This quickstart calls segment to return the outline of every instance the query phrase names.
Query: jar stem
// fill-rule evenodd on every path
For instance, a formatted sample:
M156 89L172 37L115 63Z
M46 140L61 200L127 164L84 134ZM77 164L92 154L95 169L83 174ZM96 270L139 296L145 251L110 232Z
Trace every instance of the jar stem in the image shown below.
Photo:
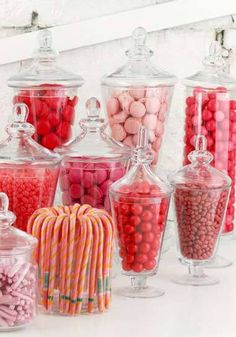
M188 267L188 271L190 275L194 278L202 278L206 277L206 276L202 267L203 266L196 265L192 264L194 265L189 265Z
M145 276L132 276L131 279L131 285L133 289L133 290L138 291L142 290L147 288L147 277Z

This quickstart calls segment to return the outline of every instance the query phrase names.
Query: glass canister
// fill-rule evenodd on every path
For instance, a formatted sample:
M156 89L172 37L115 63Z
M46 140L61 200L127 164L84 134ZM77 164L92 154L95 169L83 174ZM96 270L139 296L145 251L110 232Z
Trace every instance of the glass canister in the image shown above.
M123 273L131 277L131 281L132 287L125 287L120 289L120 293L125 296L142 298L159 296L164 293L158 289L146 286L146 281L148 277L156 274L159 263L159 260L166 223L170 199L172 188L153 173L150 167L152 160L152 154L148 144L148 130L142 126L139 131L138 138L138 143L132 154L132 164L130 169L126 175L115 183L110 186L110 196L112 207L112 212L117 228L119 254L120 256Z
M153 164L157 164L159 151L163 138L165 123L170 106L174 85L176 81L175 77L154 67L150 60L153 53L146 45L146 40L147 34L144 28L138 26L133 33L133 40L134 46L125 53L129 58L127 63L111 74L103 78L101 82L104 100L106 105L107 115L113 138L131 147L135 147L137 144L139 126L145 126L149 131L149 142L153 155Z
M130 156L130 149L114 140L104 132L107 125L104 119L100 118L100 102L94 97L89 99L86 103L87 114L88 118L80 120L80 126L83 132L72 141L55 150L64 156L60 176L60 186L62 194L62 201L64 205L72 205L76 203L83 204L87 204L97 208L104 208L110 212L110 205L108 193L109 186L115 181L119 179L124 175Z
M170 181L174 188L174 198L178 243L180 257L180 261L188 266L189 270L189 274L175 279L175 283L193 285L209 285L218 283L218 280L206 275L203 271L203 267L207 265L214 256L224 221L226 211L230 192L231 179L222 172L209 165L213 160L212 154L207 151L207 141L204 135L197 135L195 149L187 156L191 164L185 166L171 177Z
M37 304L37 267L32 257L38 241L30 235L11 226L16 219L15 215L8 210L8 196L4 193L0 193L0 278L0 332L5 331L15 330L26 326L32 322L36 314Z
M47 148L52 150L70 140L72 135L72 127L74 123L76 108L78 101L78 89L84 82L81 77L58 67L57 62L57 53L52 48L52 35L50 31L46 30L39 31L39 49L34 53L32 65L28 68L9 78L8 82L8 86L14 89L14 94L13 103L25 103L29 109L28 122L34 125L36 131L33 138L40 144Z
M229 233L233 231L234 227L235 195L235 180L236 150L236 79L224 72L225 67L225 63L221 55L221 47L219 42L213 41L210 47L209 55L203 61L204 69L183 81L186 86L186 101L185 134L184 141L185 145L184 152L184 164L189 163L188 155L194 148L194 143L197 135L203 135L207 137L207 150L212 153L214 157L211 165L229 175L232 180L232 186L223 229L223 233Z
M7 126L6 130L8 134L8 138L0 143L0 191L6 193L9 198L9 209L16 214L17 219L14 225L18 228L26 231L27 221L36 209L43 207L49 207L53 204L59 173L59 167L61 159L59 155L51 152L40 145L32 139L35 129L32 125L26 122L28 114L28 109L25 104L19 103L14 106L13 111L12 122Z

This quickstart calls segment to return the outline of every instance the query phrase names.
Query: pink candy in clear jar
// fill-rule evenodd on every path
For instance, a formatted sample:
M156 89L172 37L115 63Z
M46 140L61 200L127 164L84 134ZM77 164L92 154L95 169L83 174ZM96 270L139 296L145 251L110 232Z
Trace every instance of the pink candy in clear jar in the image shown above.
M112 137L130 147L135 147L137 144L139 127L143 126L147 128L149 132L149 145L152 151L153 157L152 165L156 164L158 160L159 152L163 139L166 119L170 107L173 89L176 78L155 68L150 61L153 52L146 47L146 32L144 28L138 26L133 33L134 47L127 51L126 54L129 58L128 63L111 74L103 78L102 83L103 94L107 112L108 119L112 134Z
M119 143L113 139L104 132L106 125L105 120L99 117L100 111L100 102L95 98L90 98L86 104L88 118L80 120L80 125L83 131L80 135L71 142L56 150L60 153L65 155L62 164L60 176L60 187L62 195L62 201L64 205L72 205L76 203L83 204L88 204L97 208L103 208L110 212L110 205L108 193L109 188L112 183L119 179L125 174L126 166L130 156L130 152L129 148Z
M34 250L37 244L37 240L31 236L11 226L14 222L16 218L14 214L8 210L8 196L4 193L0 193L0 272L0 332L14 330L21 328L31 323L36 314L37 302L37 267L32 258Z

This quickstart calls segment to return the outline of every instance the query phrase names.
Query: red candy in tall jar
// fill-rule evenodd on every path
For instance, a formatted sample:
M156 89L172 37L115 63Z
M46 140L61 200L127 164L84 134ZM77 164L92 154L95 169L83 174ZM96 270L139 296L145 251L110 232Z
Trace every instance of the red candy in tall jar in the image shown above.
M204 69L200 72L186 79L186 100L185 135L184 140L185 144L184 153L184 164L189 163L188 159L188 155L194 148L194 142L197 135L204 135L207 139L207 147L214 157L212 164L218 169L229 175L232 180L232 186L223 229L223 233L229 233L233 231L234 227L235 195L235 180L236 150L236 80L224 72L225 65L221 53L221 48L218 42L215 41L211 44L209 56L203 60Z
M97 208L104 208L110 212L110 205L108 191L111 184L122 177L125 173L126 168L130 155L130 149L118 143L104 132L106 125L105 120L99 117L100 111L100 102L95 98L90 98L86 104L88 118L80 121L80 125L83 131L80 135L67 145L57 149L59 153L64 154L64 158L62 164L60 176L60 187L62 195L62 201L64 205L73 205L74 203L87 204Z
M79 99L77 93L78 89L83 83L83 79L79 76L66 71L58 67L56 60L57 54L52 48L52 37L50 31L44 30L39 33L39 48L34 55L32 65L18 74L8 79L8 85L14 89L13 103L25 103L29 109L28 122L34 125L35 129L34 139L40 144L47 148L52 150L70 140L72 136L73 126L76 116L76 109Z
M6 130L9 135L7 139L0 143L0 191L6 193L9 198L9 209L15 213L17 217L14 226L25 231L29 217L33 214L36 209L43 207L49 207L53 204L58 178L59 171L60 157L39 145L31 138L35 129L31 124L26 123L28 111L26 105L17 103L14 107L13 116L13 122L7 126Z
M110 196L112 204L112 213L116 223L117 229L119 256L120 256L122 269L125 274L136 277L137 283L133 288L140 288L142 281L146 276L155 274L158 266L167 217L171 192L171 188L155 175L152 172L150 166L152 159L152 154L148 145L148 134L147 129L141 127L139 131L139 137L137 146L133 151L131 159L132 164L128 173L110 187ZM152 297L151 292L147 291L147 294L142 293L142 289L138 289L140 297ZM131 290L128 296L134 297ZM154 290L153 296L158 296Z
M170 106L175 79L175 77L162 72L154 67L149 60L153 52L146 47L146 32L144 28L138 26L133 33L134 47L126 52L129 59L128 63L111 74L103 78L102 83L102 89L109 123L113 138L131 147L135 147L137 144L139 126L145 126L149 131L149 137L148 142L153 154L153 160L152 164L157 164L159 152L163 139L166 119Z

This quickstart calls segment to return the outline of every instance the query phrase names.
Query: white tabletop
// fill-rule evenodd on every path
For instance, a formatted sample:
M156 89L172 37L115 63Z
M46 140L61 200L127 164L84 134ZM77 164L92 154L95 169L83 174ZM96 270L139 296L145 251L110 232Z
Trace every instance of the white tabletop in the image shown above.
M84 315L77 317L64 317L44 315L39 315L31 326L23 330L11 333L15 337L120 337L236 337L236 240L224 239L220 246L220 254L230 258L235 262L233 266L222 269L208 269L207 273L218 277L220 281L219 285L201 287L183 286L172 283L171 278L186 272L186 267L179 265L174 247L162 257L158 275L150 279L150 284L158 286L165 291L165 295L161 297L152 299L132 299L120 297L114 293L111 309L103 314ZM114 291L121 284L125 285L129 283L129 277L115 277L113 284Z

